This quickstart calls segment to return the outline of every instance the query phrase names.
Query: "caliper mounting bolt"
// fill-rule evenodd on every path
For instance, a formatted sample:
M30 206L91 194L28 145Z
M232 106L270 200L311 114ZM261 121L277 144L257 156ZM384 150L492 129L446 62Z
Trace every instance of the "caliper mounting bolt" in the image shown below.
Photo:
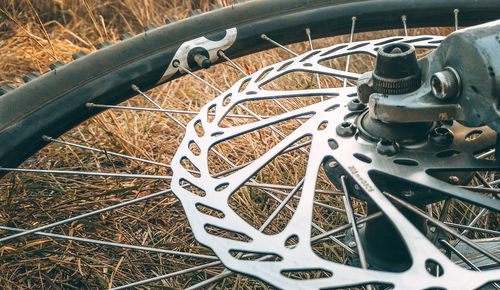
M442 100L449 99L457 98L460 94L461 85L460 78L456 70L450 67L445 67L444 70L436 73L431 77L431 86L433 95L437 98Z

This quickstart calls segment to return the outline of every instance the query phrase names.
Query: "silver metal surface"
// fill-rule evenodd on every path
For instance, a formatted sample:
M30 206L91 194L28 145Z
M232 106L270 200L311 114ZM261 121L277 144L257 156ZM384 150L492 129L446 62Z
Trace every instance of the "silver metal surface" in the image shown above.
M173 191L182 203L196 239L213 250L223 263L230 270L256 277L282 288L313 289L385 283L393 285L397 289L422 289L426 288L469 289L476 288L500 277L500 270L473 272L458 265L449 259L426 237L410 223L378 188L372 180L371 175L374 170L390 176L395 176L466 201L472 194L486 208L491 199L452 185L429 175L432 170L444 170L463 169L464 165L479 170L485 170L498 167L493 161L474 159L474 153L491 143L491 130L482 127L484 133L473 142L466 141L465 137L474 130L457 124L449 127L455 134L454 142L446 149L459 152L451 158L445 154L441 157L436 157L436 153L428 143L418 144L410 148L403 148L396 155L389 157L378 154L375 149L376 144L364 141L356 135L351 137L341 137L336 134L335 127L346 120L352 121L357 116L347 109L347 105L357 93L355 87L278 91L271 91L261 88L266 84L286 74L297 71L356 80L360 74L320 65L323 61L346 55L365 54L375 57L376 49L382 45L392 42L408 42L418 48L434 48L442 38L433 36L395 37L373 41L355 42L312 51L300 56L265 68L236 83L233 87L205 106L200 112L186 127L186 135L172 161L173 175L171 186ZM394 222L409 250L413 263L409 269L401 273L384 272L347 265L321 258L312 251L312 243L320 239L350 229L351 223L342 224L319 235L312 235L313 224L312 219L318 173L325 157L332 157L367 194L383 212L375 215L384 215ZM278 234L266 234L248 223L229 205L228 200L267 164L293 146L305 136L312 136L307 162L307 167L301 187L300 199L288 224ZM292 132L280 134L280 141L261 156L241 167L222 176L215 177L210 170L211 159L209 152L213 147L239 136L304 116L313 114ZM333 97L322 102L310 104L253 122L231 126L220 126L232 109L254 100L289 99L321 95ZM330 276L297 280L283 274L288 271L307 271L313 269L333 274ZM263 253L280 257L279 261L241 260L235 253ZM441 276L435 277L425 270L428 259L437 262L444 270ZM248 239L231 239L207 230L207 226L214 226L226 232L243 235ZM199 203L225 214L222 218L204 214L196 208ZM200 170L200 176L193 176L180 162L187 159ZM205 191L205 196L200 196L182 186L183 180ZM196 155L188 148L192 142L200 148L201 153ZM285 244L292 237L298 238L298 243L290 247ZM215 109L215 117L209 119L209 109ZM204 134L200 135L196 130L195 126L202 126ZM333 140L339 145L334 149L328 144ZM285 205L291 198L280 202ZM362 224L364 217L356 222ZM358 158L361 153L365 158ZM410 160L415 162L399 162Z

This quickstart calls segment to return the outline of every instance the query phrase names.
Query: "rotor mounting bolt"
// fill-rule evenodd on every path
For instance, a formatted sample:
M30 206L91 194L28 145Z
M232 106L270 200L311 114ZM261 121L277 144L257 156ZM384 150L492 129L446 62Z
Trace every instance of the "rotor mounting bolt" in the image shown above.
M433 95L437 98L443 100L452 99L457 97L460 95L460 91L461 85L460 78L456 70L450 67L446 67L443 71L435 73L431 78L431 86Z
M360 111L366 108L366 105L361 102L358 98L353 98L348 104L348 109L351 111Z
M353 248L357 246L356 242L354 241L350 241L348 244L349 247Z
M452 144L453 142L454 137L452 132L447 128L443 127L439 127L437 128L436 128L431 132L429 136L430 142L434 144L434 145L443 146L448 146Z
M356 126L352 123L348 121L345 121L338 125L336 129L336 133L340 136L344 137L348 137L353 136L356 132Z
M377 144L376 149L378 153L382 155L391 156L397 154L399 151L399 145L397 142L390 140L385 139L381 139Z

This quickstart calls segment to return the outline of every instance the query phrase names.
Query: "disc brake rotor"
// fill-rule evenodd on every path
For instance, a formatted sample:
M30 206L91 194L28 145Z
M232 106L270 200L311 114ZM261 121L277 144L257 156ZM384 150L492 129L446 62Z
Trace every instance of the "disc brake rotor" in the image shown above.
M290 73L302 72L337 78L357 79L360 75L323 65L325 61L356 54L364 54L375 57L378 47L391 42L407 42L418 48L435 48L443 37L432 36L391 38L337 45L313 51L286 61L264 68L241 80L227 91L202 108L199 114L187 125L186 134L172 161L173 175L170 187L182 203L196 239L213 250L226 267L234 271L258 278L283 288L304 288L311 289L372 284L383 284L405 289L444 288L476 288L500 277L499 270L473 272L456 265L407 219L385 195L385 190L414 204L424 204L428 200L452 197L492 209L491 198L451 185L464 177L458 171L487 170L498 167L495 162L476 158L477 153L494 146L495 134L488 128L467 128L457 123L431 126L428 130L447 130L454 138L444 147L427 138L411 144L382 144L361 137L358 129L364 108L355 105L356 87L291 90L270 90L265 87L273 81ZM327 240L349 252L349 248L334 236L349 230L350 224L346 222L322 229L314 218L317 192L334 192L317 188L323 169L333 182L343 175L348 176L354 193L369 200L392 222L402 238L411 256L411 267L401 272L380 271L343 264L340 260L326 258L315 251L315 245ZM264 208L272 199L277 205L266 209L263 223L257 225L241 212L250 211L252 204L237 208L230 203L234 195L245 190L251 196L254 188L258 188L267 197L254 201ZM282 167L284 179L289 181L296 175L302 175L292 186L264 184L267 179L261 173L269 164L288 154L290 167ZM266 100L281 108L272 114L263 115L255 112L266 106ZM269 226L285 210L289 216L278 221L282 223L278 230L268 231ZM441 267L440 275L431 275L428 270L429 260ZM402 184L411 184L405 191L391 189L395 181ZM303 173L291 172L292 165L304 163ZM243 143L243 147L233 148L230 142L236 139ZM337 213L335 204L325 205L327 210ZM423 188L422 193L408 194L413 188ZM259 142L244 142L252 137L259 138ZM290 109L289 100L296 100L294 107ZM225 167L225 170L214 170L216 166ZM235 119L234 114L240 114L240 119ZM339 168L329 172L328 167ZM283 123L295 125L287 127Z

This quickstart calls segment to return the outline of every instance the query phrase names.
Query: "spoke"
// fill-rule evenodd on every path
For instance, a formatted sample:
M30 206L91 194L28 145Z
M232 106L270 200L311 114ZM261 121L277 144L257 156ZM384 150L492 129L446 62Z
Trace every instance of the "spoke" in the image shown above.
M458 29L458 19L459 9L454 9L453 14L454 12L455 27L455 31L459 30Z
M344 193L343 200L345 207L347 217L353 231L354 236L356 243L356 247L358 251L358 256L360 260L361 265L363 269L368 269L368 266L363 246L360 238L356 221L350 198L345 181L345 176L341 176L340 181L341 179L342 188ZM370 288L371 288L371 285L366 285Z
M358 255L355 252L346 245L336 238L330 235L327 237L340 246L346 251L352 255L354 256ZM315 223L313 221L311 224L314 228L322 233L326 233L327 232ZM280 203L282 202L281 200L270 192L266 192L266 194ZM285 203L285 207L293 213L295 213L295 209L294 209Z
M135 85L132 85L131 88L135 91L141 95L147 100L151 103L157 108L160 109L164 109L159 105L153 100L143 92L139 89L139 87ZM170 113L165 111L164 114L175 122L181 127L186 130L186 126L170 114Z
M474 270L480 272L481 270L468 259L459 251L445 240L444 239L440 239L442 240L439 240L440 243L451 251L464 262L470 267ZM497 288L495 289L500 289L500 286L496 283L492 283L493 287Z
M221 264L221 262L217 261L218 262L213 262L206 264L179 271L148 279L140 281L126 285L113 288L112 289L116 290L121 289L125 289L134 287L147 284L153 282L185 274L196 271L205 269L211 267L216 266Z
M407 23L407 17L406 15L402 15L401 19L402 19L404 30L405 35L406 37L408 36Z
M452 199L450 198L448 198L443 205L441 210L440 212L439 221L444 222L448 214L449 208L452 201ZM433 244L436 244L438 240L438 237L440 233L441 229L438 227L434 233Z
M89 217L109 211L133 204L153 198L163 195L172 191L169 189L163 191L157 192L146 196L131 200L111 206L98 210L87 213L70 218L56 222L43 226L22 232L12 235L6 237L0 238L0 242L4 242L16 238L42 231L58 226L85 218Z
M479 213L468 225L470 227L471 227L475 226L478 221L485 215L489 212L488 211L486 208L483 208ZM492 187L481 175L476 172L475 173L475 177L481 182L483 186L489 189L492 189ZM465 235L469 232L468 229L466 229L461 232L462 235ZM458 240L454 242L453 245L455 248L460 242L460 240ZM494 195L491 199L495 199Z
M203 79L189 70L182 66L179 61L174 61L174 67L177 67L181 69L181 70L197 79L199 81L203 83L211 88L217 92L217 93L222 94L223 92Z
M107 241L103 241L85 238L76 237L43 232L35 232L34 234L48 237L75 241L79 242L96 244L100 245L116 247L120 248L151 252L181 256L204 259L214 260L218 260L218 258L214 256L175 251L167 250L163 249L140 246L130 245L112 242ZM0 226L0 230L12 231L19 232L24 232L28 230L15 228Z
M351 222L342 226L336 228L327 232L314 236L311 240L311 242L316 242L323 239L328 237L339 233L343 231L348 230L352 227L352 226ZM361 218L356 221L356 224L362 224L374 219L381 217L384 214L381 212L377 212L365 217Z
M248 76L248 74L244 72L242 68L240 67L235 63L228 57L225 54L222 50L219 50L217 54L218 54L218 56L223 58L227 61L237 70L242 74L245 76Z
M222 171L219 173L212 176L213 177L219 177L230 173L236 171L249 165L254 161L250 161L248 162L237 166L233 166L232 168ZM283 154L290 152L309 145L311 144L311 141L307 141L290 147L283 151Z
M290 186L273 184L268 184L252 182L249 182L245 183L245 185L253 187L266 188L275 189L294 190L294 187ZM345 195L341 192L338 192L334 191L317 189L316 191L315 189L315 193L329 194L334 195Z
M307 35L310 46L310 50L313 51L314 49L312 40L311 36L311 32L310 28L308 28L304 31L306 31L306 35ZM315 73L315 76L318 87L318 89L322 89L321 88L320 78L318 73ZM320 100L323 101L324 101L324 95L320 96Z
M354 15L352 18L352 24L351 28L350 39L349 43L351 43L353 42L355 27L356 21L357 19ZM348 73L349 71L350 59L350 55L351 54L347 55L346 65L345 72ZM347 86L347 78L344 78L343 88Z
M500 258L499 258L492 254L488 251L470 240L466 237L454 231L447 226L443 223L436 219L430 217L424 213L419 209L413 207L413 206L406 202L386 192L384 194L403 206L407 208L416 214L426 219L440 228L449 234L459 239L474 249L497 263L500 263Z
M207 286L221 279L227 278L233 274L234 273L226 269L221 273L215 276L204 281L194 285L188 288L186 288L186 290L190 290L199 289L203 287Z
M288 195L273 212L261 227L261 228L258 230L262 232L276 217L283 209L295 194L299 191L303 184L304 183L304 179L302 179Z
M53 142L69 146L87 150L96 152L104 154L123 158L141 162L150 164L170 168L170 165L158 162L148 160L131 156L113 152L105 150L77 144L61 140L55 139L51 137L47 136L42 136L43 139L48 142Z
M345 210L335 207L325 204L315 201L313 201L313 204L324 208L332 211L345 213ZM279 190L278 190L270 188L266 188L267 191L281 195L287 196L290 194ZM315 193L321 193L328 192L330 191L316 190ZM355 212L355 216L359 217L363 217L363 215L357 214ZM299 200L300 200L300 197L295 196L292 198ZM343 195L343 193L337 193L335 192L336 195ZM290 187L290 188L294 189L291 187ZM245 184L248 185L250 184Z
M480 232L489 234L497 236L500 236L500 231L496 231L487 229L479 228L471 226L463 225L458 224L449 222L444 222L444 224L446 224L448 226L460 229L464 229L470 231Z
M27 173L52 174L57 174L78 175L87 176L110 177L132 178L155 179L171 179L171 176L151 175L132 174L112 173L91 172L79 171L74 171L52 170L45 170L22 168L0 168L0 171L14 172Z
M298 56L298 54L289 49L277 42L267 36L268 35L262 34L261 37L263 39L284 50L291 54L295 56Z
M161 113L167 112L171 114L197 115L200 113L197 111L176 110L172 110L152 108L121 106L107 105L101 104L87 103L86 106L90 108L103 108L110 109L129 110L142 111L159 112L163 112ZM248 115L228 114L224 117L231 118L238 118L251 119L255 119L255 117ZM211 116L215 116L215 113L207 113ZM268 118L271 116L260 116L263 118Z

